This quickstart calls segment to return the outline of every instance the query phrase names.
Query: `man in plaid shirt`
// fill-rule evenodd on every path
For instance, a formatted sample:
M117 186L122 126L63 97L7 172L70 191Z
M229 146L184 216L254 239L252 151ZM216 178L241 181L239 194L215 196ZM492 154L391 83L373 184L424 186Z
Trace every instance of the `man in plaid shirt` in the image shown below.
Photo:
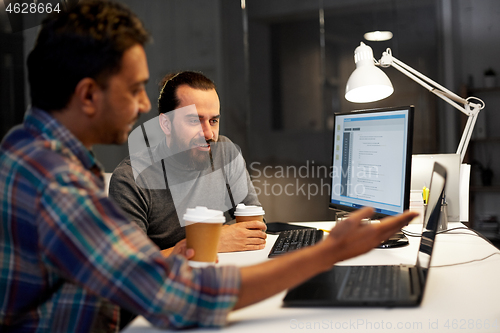
M143 316L157 326L175 328L195 326L224 326L229 311L254 303L330 268L336 262L366 252L394 233L413 218L415 214L407 213L375 225L362 225L360 220L373 212L369 208L361 210L332 230L329 237L317 245L259 265L243 268L218 266L201 269L190 268L185 257L189 253L182 242L167 259L135 223L129 223L115 203L106 197L101 169L90 150L94 144L123 144L139 115L150 110L150 104L144 88L149 76L143 44L149 39L142 24L129 10L118 4L92 0L80 2L75 8L45 20L34 47L28 58L29 81L32 105L26 114L23 124L11 131L2 141L0 148L0 205L0 331L45 332L117 332L120 325L119 307Z

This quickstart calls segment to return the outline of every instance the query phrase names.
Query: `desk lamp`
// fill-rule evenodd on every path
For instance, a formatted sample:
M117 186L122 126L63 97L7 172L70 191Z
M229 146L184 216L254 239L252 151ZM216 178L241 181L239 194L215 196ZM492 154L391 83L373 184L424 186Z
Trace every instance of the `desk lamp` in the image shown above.
M371 102L383 99L391 95L394 90L391 82L385 73L379 68L374 66L387 67L391 66L418 83L469 117L467 122L458 147L456 154L460 154L462 163L464 158L471 136L479 111L484 108L485 104L483 101L475 97L469 97L465 99L450 91L394 57L390 48L383 52L382 58L378 61L373 58L373 53L372 48L361 42L355 51L354 59L355 57L356 68L348 80L346 88L345 98L350 102L361 103Z

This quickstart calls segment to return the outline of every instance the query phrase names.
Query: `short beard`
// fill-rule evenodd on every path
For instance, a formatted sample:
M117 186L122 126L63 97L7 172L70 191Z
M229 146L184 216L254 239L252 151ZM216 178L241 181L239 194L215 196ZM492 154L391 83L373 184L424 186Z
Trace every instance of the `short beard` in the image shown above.
M211 147L209 151L200 151L195 148L193 148L186 151L186 152L188 156L188 164L187 164L190 169L201 170L208 169L211 165ZM206 143L210 143L214 141L213 140L211 140Z
M193 139L189 143L188 147L181 147L177 139L178 137L172 128L172 138L171 143L173 151L178 151L178 153L174 155L174 158L180 163L190 169L199 170L204 170L211 167L211 157L212 149L214 146L215 141L211 139L203 142L211 145L209 151L201 151L195 148L189 148L195 143L199 143L202 141Z

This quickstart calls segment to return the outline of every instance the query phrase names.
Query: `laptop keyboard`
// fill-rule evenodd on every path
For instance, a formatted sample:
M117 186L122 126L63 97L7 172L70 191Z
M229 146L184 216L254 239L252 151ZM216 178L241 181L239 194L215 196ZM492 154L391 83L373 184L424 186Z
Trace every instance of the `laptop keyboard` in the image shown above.
M341 294L339 298L346 300L362 300L379 299L383 300L390 299L396 299L398 298L400 267L398 266L353 266L348 276Z
M270 258L274 257L305 247L312 245L322 240L323 235L323 231L315 229L300 229L296 230L281 231L268 257Z

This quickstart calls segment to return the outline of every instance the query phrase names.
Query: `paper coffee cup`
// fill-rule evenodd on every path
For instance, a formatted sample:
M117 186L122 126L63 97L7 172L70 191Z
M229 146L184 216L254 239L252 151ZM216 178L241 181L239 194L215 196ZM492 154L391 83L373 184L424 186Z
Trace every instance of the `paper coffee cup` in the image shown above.
M264 215L265 215L265 212L262 207L253 205L248 205L248 206L242 203L241 203L237 205L237 206L234 214L236 219L236 222L241 222L255 220L262 220Z
M195 253L194 257L189 260L190 267L201 267L211 265L216 262L218 245L222 224L226 221L222 211L216 210L211 210L205 207L198 206L193 209L187 209L186 213L183 217L186 227L186 234L187 248L191 248L194 249Z

